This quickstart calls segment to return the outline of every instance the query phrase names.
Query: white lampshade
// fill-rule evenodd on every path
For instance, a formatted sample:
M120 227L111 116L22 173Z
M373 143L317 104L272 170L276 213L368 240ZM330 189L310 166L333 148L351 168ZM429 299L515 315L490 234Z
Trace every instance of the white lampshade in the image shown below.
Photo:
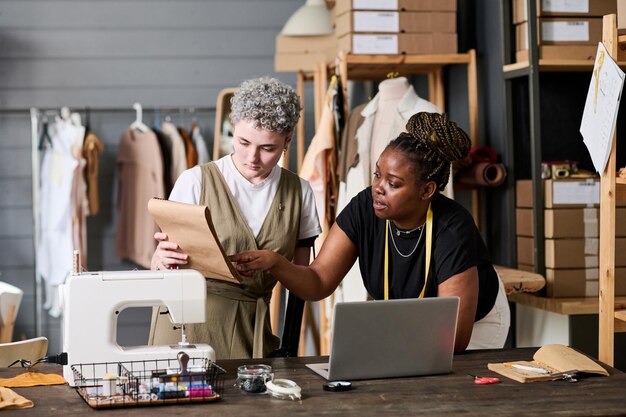
M287 21L281 32L282 35L293 36L305 36L328 35L333 33L330 13L326 6L325 0L307 0L305 4L296 11Z

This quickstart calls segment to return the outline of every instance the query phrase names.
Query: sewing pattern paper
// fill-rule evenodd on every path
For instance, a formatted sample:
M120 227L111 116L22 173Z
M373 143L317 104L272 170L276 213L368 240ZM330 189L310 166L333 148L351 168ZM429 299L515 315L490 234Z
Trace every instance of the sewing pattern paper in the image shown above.
M604 171L612 145L623 84L625 75L609 54L603 44L599 43L594 67L584 109L580 130L596 170L600 173Z

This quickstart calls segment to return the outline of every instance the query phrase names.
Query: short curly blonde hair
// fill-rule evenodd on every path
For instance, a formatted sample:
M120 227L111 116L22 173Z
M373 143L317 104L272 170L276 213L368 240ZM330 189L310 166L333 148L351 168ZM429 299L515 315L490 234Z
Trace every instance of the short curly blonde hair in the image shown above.
M255 127L259 127L265 130L288 135L292 134L299 119L301 110L300 99L298 95L292 87L274 78L265 77L244 81L231 99L231 111L230 118L233 125L242 120L252 121Z

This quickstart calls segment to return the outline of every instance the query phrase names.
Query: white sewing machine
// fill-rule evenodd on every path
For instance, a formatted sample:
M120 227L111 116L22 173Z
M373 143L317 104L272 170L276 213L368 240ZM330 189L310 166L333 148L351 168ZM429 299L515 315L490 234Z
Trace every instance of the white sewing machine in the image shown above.
M164 359L176 359L179 352L183 351L193 358L206 358L211 361L215 361L215 351L207 344L188 344L182 330L180 343L170 346L120 346L117 342L117 321L119 313L126 307L144 307L164 305L168 308L172 322L181 325L188 323L205 323L205 309L206 297L205 278L196 270L188 270L98 272L74 274L70 275L63 286L63 351L68 353L68 365L64 365L64 376L71 386L77 385L70 365ZM101 378L107 373L103 367L83 367L82 374L85 379Z

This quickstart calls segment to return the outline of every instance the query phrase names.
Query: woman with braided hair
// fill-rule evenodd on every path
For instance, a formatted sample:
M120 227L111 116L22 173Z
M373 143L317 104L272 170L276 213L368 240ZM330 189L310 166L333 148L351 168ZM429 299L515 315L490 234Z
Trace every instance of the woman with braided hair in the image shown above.
M232 257L241 273L248 274L260 270L268 270L292 292L306 300L321 300L332 293L358 257L364 285L372 298L377 299L458 296L460 301L455 347L457 353L469 348L501 348L508 334L510 316L503 288L489 258L488 252L469 212L459 204L440 194L447 184L451 163L468 155L471 143L466 133L446 116L435 113L417 113L408 120L406 131L389 143L378 160L371 186L359 193L338 216L318 256L309 267L296 266L272 251L243 252ZM427 257L426 246L432 248Z

